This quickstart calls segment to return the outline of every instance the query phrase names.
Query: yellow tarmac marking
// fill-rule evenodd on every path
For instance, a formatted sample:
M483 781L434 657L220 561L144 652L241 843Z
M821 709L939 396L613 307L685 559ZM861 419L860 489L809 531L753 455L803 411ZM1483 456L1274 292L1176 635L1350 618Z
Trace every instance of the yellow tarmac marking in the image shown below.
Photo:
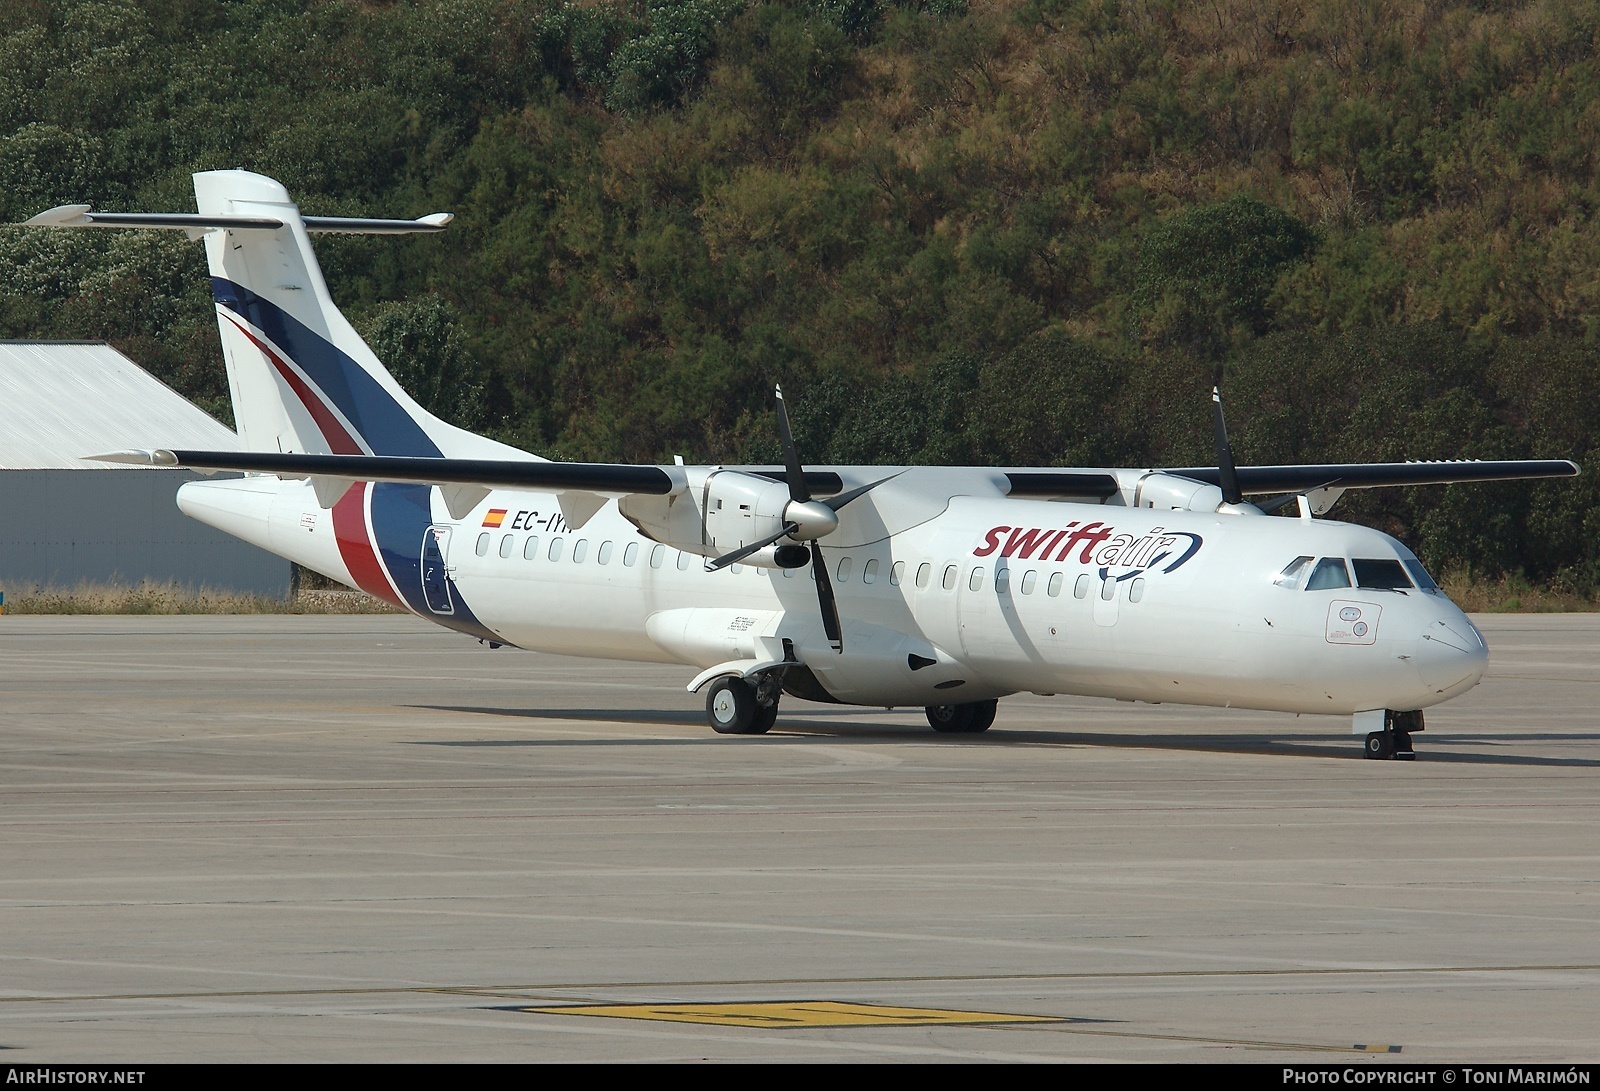
M911 1008L824 1001L768 1003L716 1003L577 1005L520 1008L528 1013L610 1017L764 1028L882 1025L921 1026L936 1025L1059 1022L1059 1017L925 1008Z

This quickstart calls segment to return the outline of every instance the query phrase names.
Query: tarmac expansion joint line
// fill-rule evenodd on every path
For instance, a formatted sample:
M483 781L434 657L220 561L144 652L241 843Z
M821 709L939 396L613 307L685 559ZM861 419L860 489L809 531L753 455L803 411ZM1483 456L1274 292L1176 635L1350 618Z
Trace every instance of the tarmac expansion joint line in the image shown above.
M800 986L864 986L878 984L916 984L1071 980L1075 981L1197 978L1331 976L1383 976L1541 972L1600 972L1600 963L1592 964L1517 964L1482 966L1331 967L1212 970L1128 971L952 975L906 975L859 977L597 982L556 982L541 984L502 984L409 985L246 990L200 990L157 992L0 996L0 1004L43 1004L67 1002L211 999L270 997L430 994L460 995L512 999L532 999L526 994L556 991Z

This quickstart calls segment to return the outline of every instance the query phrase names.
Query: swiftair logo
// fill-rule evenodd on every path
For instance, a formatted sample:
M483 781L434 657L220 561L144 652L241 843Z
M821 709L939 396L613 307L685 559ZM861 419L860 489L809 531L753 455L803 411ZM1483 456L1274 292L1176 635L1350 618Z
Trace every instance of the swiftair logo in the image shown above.
M1070 562L1098 566L1103 576L1113 569L1129 570L1123 576L1151 569L1170 574L1187 563L1201 548L1204 540L1197 534L1156 527L1141 536L1120 532L1113 526L1096 521L1081 526L1074 520L1062 528L1030 528L999 526L990 529L972 555L983 558L998 553L998 557L1047 562Z

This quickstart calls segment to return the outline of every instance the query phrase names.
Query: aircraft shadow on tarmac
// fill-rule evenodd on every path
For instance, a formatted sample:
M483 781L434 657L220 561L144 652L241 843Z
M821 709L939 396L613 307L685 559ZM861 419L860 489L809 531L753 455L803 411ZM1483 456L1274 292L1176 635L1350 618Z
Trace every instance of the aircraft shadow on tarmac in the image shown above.
M894 725L857 721L827 721L809 717L786 718L766 736L744 741L797 745L813 740L878 742L890 740L968 746L1006 746L1095 747L1364 760L1360 747L1351 741L1270 738L1259 733L1182 735L1121 732L1044 731L996 728L979 735L934 735L922 724ZM1419 760L1436 763L1558 767L1600 767L1600 759L1568 758L1512 753L1463 752L1455 747L1509 747L1535 742L1579 742L1600 740L1597 734L1541 734L1537 735L1436 735L1419 737ZM697 710L504 708L445 705L411 705L418 709L503 717L663 726L705 726L704 715ZM736 741L711 734L693 738L647 739L496 739L422 740L411 745L470 747L530 747L620 745L724 745Z

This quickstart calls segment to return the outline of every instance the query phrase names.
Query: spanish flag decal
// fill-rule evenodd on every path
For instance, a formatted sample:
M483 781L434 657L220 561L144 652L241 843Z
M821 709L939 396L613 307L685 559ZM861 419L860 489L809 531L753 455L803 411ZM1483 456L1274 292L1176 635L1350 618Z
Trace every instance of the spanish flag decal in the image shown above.
M508 509L492 509L487 514L482 524L484 528L499 528L502 524L505 518Z

